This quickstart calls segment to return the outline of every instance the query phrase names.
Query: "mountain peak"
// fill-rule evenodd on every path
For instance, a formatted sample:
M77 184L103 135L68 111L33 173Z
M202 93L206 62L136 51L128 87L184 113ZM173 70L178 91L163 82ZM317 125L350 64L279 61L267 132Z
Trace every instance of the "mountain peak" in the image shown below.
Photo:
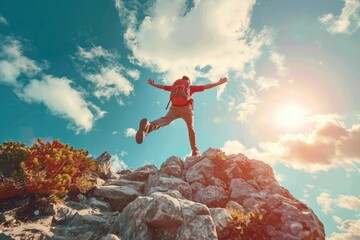
M161 166L159 170L155 165L146 165L135 170L124 170L116 173L110 172L97 181L97 186L85 195L78 195L76 200L68 201L63 204L53 204L48 214L53 220L43 229L31 230L49 237L87 239L242 239L325 239L324 226L310 208L295 198L277 182L270 165L258 160L248 159L244 154L225 155L221 150L210 148L200 156L183 159L171 155ZM22 223L21 233L16 233L16 227L6 227L8 215L5 211L2 215L4 226L2 234L14 237L25 236L30 229L23 227L31 223ZM107 152L97 159L110 159ZM106 161L101 162L106 165Z

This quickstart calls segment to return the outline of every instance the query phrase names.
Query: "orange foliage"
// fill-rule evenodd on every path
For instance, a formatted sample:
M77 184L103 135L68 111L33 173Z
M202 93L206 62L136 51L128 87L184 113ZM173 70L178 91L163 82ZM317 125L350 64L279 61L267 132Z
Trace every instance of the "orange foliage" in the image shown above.
M63 195L69 191L77 189L83 186L79 186L80 179L82 179L84 174L98 171L97 163L91 158L87 156L87 151L83 150L75 150L74 148L62 143L58 140L55 140L51 143L43 143L40 138L37 144L35 144L30 148L23 166L26 182L26 192L31 193Z
M91 189L95 184L95 179L92 174L99 172L98 163L88 156L88 152L82 149L77 150L70 146L62 143L57 139L52 142L44 143L40 138L37 143L28 148L22 143L12 141L3 143L0 147L0 199L3 199L19 195L25 191L30 194L48 195L48 199L65 196L69 191L78 190L83 193Z

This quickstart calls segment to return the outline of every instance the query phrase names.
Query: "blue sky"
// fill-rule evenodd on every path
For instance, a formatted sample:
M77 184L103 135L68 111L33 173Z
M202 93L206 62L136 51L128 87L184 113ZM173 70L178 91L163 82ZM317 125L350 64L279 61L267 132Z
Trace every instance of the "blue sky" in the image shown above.
M185 158L190 152L185 123L180 120L147 136L142 146L135 143L134 135L140 119L144 117L153 120L165 115L169 93L149 86L146 82L150 77L158 83L169 84L186 74L197 85L215 82L225 75L230 79L226 85L195 94L195 126L198 146L202 152L210 147L223 149L227 154L242 152L249 157L262 160L272 165L280 183L296 197L310 206L323 222L328 239L360 239L360 191L358 185L360 181L360 104L358 97L360 86L360 0L250 1L240 0L208 1L201 0L103 1L55 1L51 0L27 1L1 0L0 5L0 98L1 102L0 135L1 142L9 140L21 141L31 146L38 137L48 141L57 139L79 148L85 148L95 157L106 151L113 155L113 169L137 168L150 162L158 166L170 156L174 155Z

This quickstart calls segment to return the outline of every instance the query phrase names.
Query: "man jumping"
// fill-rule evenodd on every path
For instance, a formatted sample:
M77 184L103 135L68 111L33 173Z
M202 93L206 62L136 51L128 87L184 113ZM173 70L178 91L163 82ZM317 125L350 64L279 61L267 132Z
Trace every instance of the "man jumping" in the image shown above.
M141 120L139 124L139 128L136 134L136 143L141 144L147 134L171 123L174 119L182 118L185 122L187 126L190 144L192 151L192 156L197 156L200 154L198 149L196 145L196 138L194 128L194 113L193 109L194 103L192 96L195 92L200 92L217 86L223 84L227 82L227 77L220 78L219 82L203 85L191 85L189 78L187 76L183 76L180 80L175 81L173 85L165 85L157 84L151 79L148 80L148 84L154 87L167 91L171 91L170 98L172 105L166 116L160 118L151 122L150 122L145 118Z

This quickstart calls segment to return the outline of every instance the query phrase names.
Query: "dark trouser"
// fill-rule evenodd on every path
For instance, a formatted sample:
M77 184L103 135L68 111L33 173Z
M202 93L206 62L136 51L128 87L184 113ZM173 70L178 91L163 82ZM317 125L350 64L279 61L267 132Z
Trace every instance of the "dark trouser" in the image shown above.
M173 106L172 105L166 116L160 118L151 122L148 132L149 133L169 124L174 120L180 118L182 118L185 122L187 126L190 144L192 151L197 151L198 149L196 145L196 138L193 124L194 120L193 113L193 109L191 104L187 104L189 105L181 106Z

